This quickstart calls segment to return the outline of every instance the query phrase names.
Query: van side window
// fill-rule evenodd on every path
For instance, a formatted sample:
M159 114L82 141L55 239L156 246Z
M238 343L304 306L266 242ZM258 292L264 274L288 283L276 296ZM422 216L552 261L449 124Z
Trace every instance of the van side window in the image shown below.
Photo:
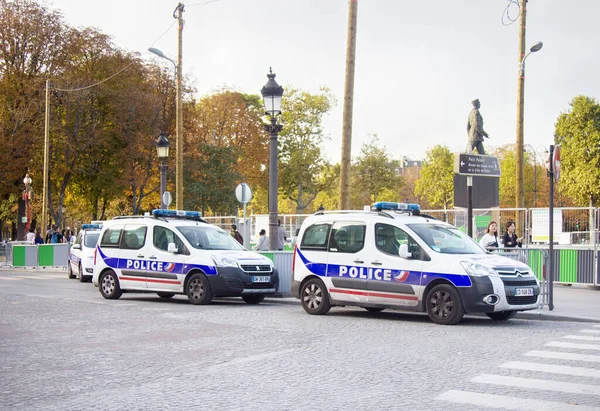
M329 247L329 251L343 253L355 253L363 249L365 240L366 226L364 223L356 222L335 222L330 235Z
M155 247L159 249L164 251L168 251L168 243L174 243L181 254L189 254L181 239L171 230L167 228L160 226L154 226L153 231L153 243Z
M123 231L121 238L120 247L122 249L132 249L134 250L141 249L144 245L146 237L147 226L131 225L127 225Z
M321 223L319 224L315 224L307 228L304 233L302 239L300 246L301 249L307 249L321 251L327 251L327 242L330 229L331 225L327 223Z
M420 258L420 252L421 248L415 240L403 230L395 226L379 223L375 224L375 236L376 248L380 251L387 254L398 256L399 252L399 246L402 244L408 244L408 251L412 253L414 259Z
M124 227L123 225L115 225L111 227L106 229L103 234L100 244L103 247L118 247L121 234Z

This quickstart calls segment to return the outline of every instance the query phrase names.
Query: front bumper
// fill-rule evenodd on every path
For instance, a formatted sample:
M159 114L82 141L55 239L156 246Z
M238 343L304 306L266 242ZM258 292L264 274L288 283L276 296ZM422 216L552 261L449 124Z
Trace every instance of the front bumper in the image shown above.
M225 267L217 269L217 275L207 277L208 278L214 297L223 297L238 296L246 294L274 294L278 291L279 279L278 272L275 268L272 272L249 273L235 267ZM252 278L258 276L269 277L269 282L252 282Z
M539 302L540 287L536 280L532 277L513 277L509 278L501 277L479 277L471 276L472 287L459 287L458 290L461 296L466 313L489 313L503 311L523 311L539 308ZM533 288L533 296L516 296L516 288ZM497 297L494 305L483 300L487 297L491 295Z

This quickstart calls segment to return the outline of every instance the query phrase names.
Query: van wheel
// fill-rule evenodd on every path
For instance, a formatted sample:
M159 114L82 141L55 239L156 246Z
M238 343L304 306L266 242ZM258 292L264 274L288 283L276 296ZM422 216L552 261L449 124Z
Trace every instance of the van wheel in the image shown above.
M249 295L242 295L242 299L248 304L252 304L253 305L261 303L264 300L265 296L264 294L253 294Z
M158 292L157 294L160 298L165 299L169 299L173 297L174 297L175 294L174 293L170 293Z
M363 307L366 311L374 313L382 312L385 309L383 308L367 307Z
M79 266L79 276L80 274L79 281L82 282L86 282L86 278L83 273L81 263Z
M211 303L212 297L212 293L207 277L203 274L197 273L192 275L187 283L187 288L186 293L190 302L195 305L206 305Z
M426 300L426 307L429 318L435 323L445 325L454 325L461 321L465 312L460 296L454 287L446 284L441 284L432 288L427 295Z
M512 318L516 315L516 311L503 311L499 312L487 313L485 314L491 319L495 321L504 321L508 320Z
M329 295L325 285L319 278L312 278L303 285L301 292L301 302L304 309L308 314L315 315L324 315L329 311L331 307L329 299Z
M113 270L109 270L101 275L99 283L100 283L100 291L102 295L105 299L117 299L121 297L122 293L117 275Z
M70 279L74 279L76 277L73 273L71 264L69 261L68 268L68 278Z

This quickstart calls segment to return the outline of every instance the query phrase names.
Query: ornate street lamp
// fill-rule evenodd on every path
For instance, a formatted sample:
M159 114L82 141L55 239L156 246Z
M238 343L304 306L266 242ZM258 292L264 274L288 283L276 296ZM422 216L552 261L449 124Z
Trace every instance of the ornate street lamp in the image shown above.
M277 143L278 133L282 130L282 125L277 124L277 118L281 113L281 105L283 92L283 88L274 80L276 76L270 67L269 75L267 73L268 81L261 91L264 100L265 112L270 118L270 124L265 124L265 129L270 135L269 154L270 152L269 167L269 191L268 198L269 220L269 250L275 250L276 246L278 226L278 152Z
M160 172L160 195L161 209L166 209L164 201L164 194L166 190L166 175L168 167L166 164L169 154L169 146L170 144L164 132L161 132L159 136L156 141L157 155L162 164L159 166Z
M31 186L32 180L28 172L25 176L23 182L25 186L22 197L25 202L25 211L27 222L26 220L24 230L26 234L29 231L31 222L32 221L31 216L30 200L32 199L32 193Z

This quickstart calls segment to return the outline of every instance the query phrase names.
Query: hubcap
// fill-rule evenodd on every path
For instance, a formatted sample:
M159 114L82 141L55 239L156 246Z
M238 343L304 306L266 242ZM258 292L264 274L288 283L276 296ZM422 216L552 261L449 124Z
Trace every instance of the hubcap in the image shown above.
M454 302L450 293L443 291L436 291L432 296L430 300L430 304L432 305L432 310L433 314L440 318L445 319L449 317L453 313L454 309Z
M106 295L110 295L114 292L115 288L115 281L113 276L111 275L107 275L103 277L101 286L103 291Z
M312 310L316 310L321 304L323 299L323 294L321 288L316 284L312 283L305 288L303 299L305 306Z
M191 280L188 286L189 291L189 295L195 300L200 300L202 297L204 293L204 287L201 281L197 279L192 279L194 280Z

